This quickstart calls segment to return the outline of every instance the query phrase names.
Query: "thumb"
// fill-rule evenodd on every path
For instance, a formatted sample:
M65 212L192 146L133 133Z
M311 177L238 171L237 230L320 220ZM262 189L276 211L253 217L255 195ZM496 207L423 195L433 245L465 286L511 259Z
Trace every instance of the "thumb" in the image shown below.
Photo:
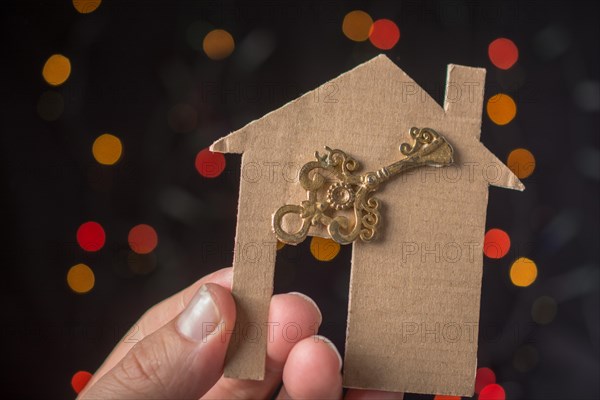
M221 376L230 334L235 321L235 303L228 290L216 284L206 284L201 287L181 314L161 328L136 344L118 364L104 375L96 384L83 394L82 399L111 398L125 399L140 398L199 398L211 388Z

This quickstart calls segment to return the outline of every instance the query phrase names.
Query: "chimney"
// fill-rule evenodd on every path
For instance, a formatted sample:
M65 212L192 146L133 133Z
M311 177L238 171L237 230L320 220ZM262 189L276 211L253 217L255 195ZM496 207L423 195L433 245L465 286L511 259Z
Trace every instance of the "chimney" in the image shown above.
M449 63L447 73L446 88L444 102L444 109L447 115L455 118L471 120L480 124L482 113L486 70L483 68L476 68L457 65ZM480 134L480 130L475 137L479 140Z

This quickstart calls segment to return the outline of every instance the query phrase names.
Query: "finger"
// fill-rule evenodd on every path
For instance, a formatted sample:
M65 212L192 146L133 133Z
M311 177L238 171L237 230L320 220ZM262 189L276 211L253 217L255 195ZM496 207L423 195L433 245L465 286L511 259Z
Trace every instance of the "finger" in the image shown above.
M216 383L222 373L225 355L229 341L229 332L233 327L235 320L235 306L233 298L228 290L216 284L206 284L200 288L180 315L135 345L117 365L108 372L82 396L83 399L112 398L124 399L143 398L159 398L198 399Z
M269 325L265 377L263 381L241 380L222 377L216 385L204 397L205 399L270 398L280 384L284 366L290 352L296 343L317 333L322 320L321 312L315 302L307 296L299 293L291 293L273 296L270 305L268 321Z
M330 399L340 399L342 392L342 378L341 374L342 358L332 342L322 336L316 335L305 339L296 344L291 351L286 362L283 373L283 380L284 386L277 399L303 399L307 398Z
M210 283L214 283L229 289L231 288L232 268L228 267L217 271L204 277L188 287L155 305L151 308L134 324L133 335L127 334L123 340L119 341L111 353L100 367L94 374L86 386L90 387L96 382L108 371L114 367L131 349L135 344L147 336L151 334L166 324L182 312L193 296L203 284Z
M403 400L404 394L400 392L377 391L375 390L349 389L344 398L346 400Z

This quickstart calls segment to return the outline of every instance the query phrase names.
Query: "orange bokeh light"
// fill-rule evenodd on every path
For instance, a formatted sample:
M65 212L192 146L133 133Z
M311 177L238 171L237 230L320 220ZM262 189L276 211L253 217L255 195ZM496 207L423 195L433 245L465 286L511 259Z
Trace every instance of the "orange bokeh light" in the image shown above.
M345 36L354 41L358 42L362 42L368 39L373 22L372 18L366 12L359 10L348 12L344 18L342 26L342 30Z
M507 165L513 172L518 178L523 179L529 177L533 172L535 168L535 158L531 152L526 149L520 148L512 151L509 155L507 161Z
M525 287L529 286L536 280L538 272L535 262L530 259L525 257L521 257L514 262L511 266L510 271L510 278L512 282L515 286L521 287Z
M53 54L45 63L42 72L43 77L45 81L49 84L53 86L58 86L62 84L69 78L71 71L71 64L68 58L61 54Z
M208 57L213 60L220 60L226 58L234 51L235 45L232 35L228 32L222 29L216 29L211 31L204 37L203 44L203 50Z
M515 118L517 110L515 101L507 94L500 93L493 96L488 100L486 109L489 117L492 121L498 125L505 125L511 122Z
M96 138L92 146L92 152L93 156L97 162L103 165L113 165L118 162L122 155L123 148L121 140L117 137L111 134L105 133Z
M82 294L89 292L94 286L95 282L95 276L93 272L90 267L84 264L77 264L69 269L67 276L67 283L72 290L77 293Z
M330 261L334 259L338 254L340 250L340 244L336 242L331 239L319 237L315 236L316 237L312 237L310 245L310 250L312 254L317 260L322 261Z

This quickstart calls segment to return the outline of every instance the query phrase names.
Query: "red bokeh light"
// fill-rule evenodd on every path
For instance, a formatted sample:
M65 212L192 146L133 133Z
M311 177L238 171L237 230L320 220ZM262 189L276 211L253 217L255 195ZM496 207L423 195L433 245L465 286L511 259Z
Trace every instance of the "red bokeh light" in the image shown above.
M105 236L105 232L102 226L98 223L93 221L88 222L84 223L78 228L76 235L77 241L79 245L82 249L86 251L93 252L100 250L104 246L106 237Z
M71 381L71 385L75 393L79 394L85 387L93 375L89 372L85 371L77 371L72 377Z
M479 400L505 400L506 395L504 389L498 384L489 384L483 388L479 394Z
M204 177L209 178L213 178L218 176L222 173L225 168L226 163L224 155L221 153L212 152L208 149L202 149L197 155L195 161L195 166L198 173Z
M135 253L142 254L147 254L153 251L156 247L158 243L158 239L157 234L153 227L146 224L141 224L133 227L130 231L128 237L128 242L130 247Z
M488 385L496 383L496 377L494 372L489 368L479 368L477 371L475 385L475 393L479 394L484 387Z
M519 55L518 48L512 40L505 38L498 38L490 43L488 50L488 54L491 62L499 69L506 70L512 67L517 62Z
M508 252L510 248L511 243L510 238L506 232L500 229L495 228L491 229L485 234L484 241L483 251L486 256L493 259L498 259L504 257Z
M400 31L397 25L393 21L386 19L381 19L374 22L370 28L369 39L374 46L383 50L388 50L394 47L400 39Z

